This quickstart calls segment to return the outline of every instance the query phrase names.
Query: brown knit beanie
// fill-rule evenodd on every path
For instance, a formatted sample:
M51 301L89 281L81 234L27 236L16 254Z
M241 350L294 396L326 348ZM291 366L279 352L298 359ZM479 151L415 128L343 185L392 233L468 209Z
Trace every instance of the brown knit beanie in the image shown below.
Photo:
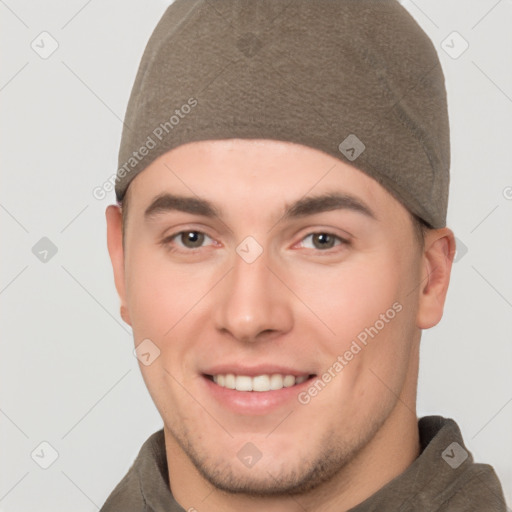
M408 209L434 228L445 227L448 199L450 155L449 128L444 77L436 51L431 41L407 11L395 0L177 0L166 9L146 46L128 104L120 149L115 191L117 200L121 201L131 180L161 155L182 144L200 140L236 138L269 139L294 142L320 150L356 167L378 181Z

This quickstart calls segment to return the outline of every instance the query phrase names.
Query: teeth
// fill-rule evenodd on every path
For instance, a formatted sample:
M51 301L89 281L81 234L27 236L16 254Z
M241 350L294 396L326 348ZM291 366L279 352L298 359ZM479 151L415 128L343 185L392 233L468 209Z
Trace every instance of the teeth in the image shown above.
M230 389L235 389L238 391L255 391L260 392L272 390L279 390L285 387L290 387L303 382L309 377L305 375L298 377L291 375L274 374L270 375L265 374L253 377L241 375L227 374L213 375L213 381L220 386Z
M294 385L295 383L295 377L290 375L287 375L283 380L283 386L286 387L290 387Z
M251 377L247 376L237 376L235 380L235 387L237 391L251 391L252 389L252 381Z
M236 385L236 380L234 375L233 374L229 374L225 376L225 382L224 386L227 388L231 389L235 389Z
M308 379L308 375L303 375L305 376L296 377L295 380L295 384L299 384L306 381Z
M268 391L271 389L270 384L270 377L267 375L261 375L255 377L251 379L249 378L251 382L251 390L260 391Z
M275 374L270 377L269 381L270 389L273 390L278 390L282 388L283 386L283 379L282 375L278 374Z

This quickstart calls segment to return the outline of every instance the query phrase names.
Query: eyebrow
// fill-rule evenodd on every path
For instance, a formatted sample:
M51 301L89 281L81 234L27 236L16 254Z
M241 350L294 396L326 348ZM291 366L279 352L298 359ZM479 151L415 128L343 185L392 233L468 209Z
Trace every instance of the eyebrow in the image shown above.
M144 217L147 221L159 215L172 211L177 211L209 217L221 216L221 212L208 201L203 199L186 196L174 195L175 194L164 193L155 198L145 211Z
M334 193L328 193L326 194L303 198L291 204L286 210L282 220L286 220L329 211L343 209L350 210L364 215L375 220L377 218L374 212L362 201L354 196L348 194Z
M362 214L372 219L376 220L377 218L374 212L362 201L358 198L349 194L335 193L329 193L310 197L302 198L291 204L286 207L285 213L281 216L280 221L292 219L329 211L342 209L349 210ZM187 213L199 215L211 218L216 217L222 218L222 211L209 201L200 198L163 193L156 197L147 208L144 213L144 218L148 221L162 214L172 211L179 211Z

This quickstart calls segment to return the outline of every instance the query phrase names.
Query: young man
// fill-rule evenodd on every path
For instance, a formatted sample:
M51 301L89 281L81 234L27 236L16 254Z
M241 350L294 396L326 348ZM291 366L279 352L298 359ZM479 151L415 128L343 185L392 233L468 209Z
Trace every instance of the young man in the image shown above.
M131 325L142 374L164 424L143 446L135 462L103 506L102 512L169 511L432 511L506 511L501 486L491 466L474 463L453 420L437 416L416 418L416 393L421 333L441 320L455 250L454 235L446 226L449 179L449 136L444 77L432 43L398 2L361 0L175 1L165 13L146 47L128 106L116 180L117 205L107 207L108 243L123 319Z

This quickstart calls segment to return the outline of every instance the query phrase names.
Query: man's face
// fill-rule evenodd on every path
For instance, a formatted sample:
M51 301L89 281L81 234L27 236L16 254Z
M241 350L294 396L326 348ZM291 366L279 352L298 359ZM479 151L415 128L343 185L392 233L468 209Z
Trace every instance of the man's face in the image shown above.
M416 322L422 261L408 211L381 186L362 172L322 152L300 145L275 141L233 139L197 142L180 146L154 162L130 183L130 201L125 246L123 302L137 345L148 338L161 352L149 366L141 365L142 375L164 422L167 442L186 455L211 484L232 492L246 491L261 495L306 490L331 477L369 443L378 430L402 405L400 401L414 396L416 348L420 333ZM217 210L218 217L160 207L145 217L145 210L164 193L207 201ZM292 204L326 194L350 196L344 207L315 213L286 211ZM243 391L227 387L277 388L299 381L292 386L266 391Z

